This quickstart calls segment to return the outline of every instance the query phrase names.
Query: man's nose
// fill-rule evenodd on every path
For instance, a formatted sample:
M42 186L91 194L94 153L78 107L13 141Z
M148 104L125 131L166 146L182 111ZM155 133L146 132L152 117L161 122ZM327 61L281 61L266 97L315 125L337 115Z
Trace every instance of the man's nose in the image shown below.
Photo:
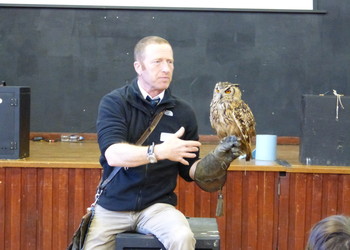
M164 63L163 61L161 65L162 71L166 72L170 71L171 66L170 66L168 62L164 61Z

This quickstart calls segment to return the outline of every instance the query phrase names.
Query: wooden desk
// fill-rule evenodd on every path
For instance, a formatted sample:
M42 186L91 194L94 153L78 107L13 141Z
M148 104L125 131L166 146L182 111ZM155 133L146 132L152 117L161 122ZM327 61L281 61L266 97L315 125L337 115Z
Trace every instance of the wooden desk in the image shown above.
M40 141L42 142L30 142L30 157L17 160L6 160L0 159L0 167L33 167L38 168L42 167L57 168L101 168L99 161L100 152L96 141L87 141L75 143L65 142L56 142L52 143ZM252 160L247 162L243 159L238 159L233 162L228 170L232 171L261 171L284 172L313 173L339 173L350 174L350 167L338 166L326 166L304 165L299 162L299 145L278 145L277 153L278 159L285 160L292 165L289 167L285 167L273 161L258 161ZM201 148L201 157L203 157L209 152L215 148L215 144L203 144Z
M26 158L15 160L6 160L0 159L0 167L32 167L39 168L43 167L56 168L101 168L99 161L100 152L96 141L87 141L74 143L70 142L52 142L40 141L36 142L30 141L30 156Z
M332 214L350 214L350 167L306 166L298 162L299 149L297 145L278 145L278 158L289 162L292 167L285 167L272 162L236 160L231 164L224 189L224 216L217 218L222 250L249 249L303 249L306 243L309 229L317 221ZM85 141L80 143L54 142L30 142L30 157L18 160L0 160L0 249L65 249L86 208L92 203L96 186L100 178L101 170L99 163L99 150L96 141ZM178 207L187 217L215 217L217 194L204 192L193 183L188 183L179 178L176 190L178 197ZM205 155L215 147L211 144L202 144L201 156Z

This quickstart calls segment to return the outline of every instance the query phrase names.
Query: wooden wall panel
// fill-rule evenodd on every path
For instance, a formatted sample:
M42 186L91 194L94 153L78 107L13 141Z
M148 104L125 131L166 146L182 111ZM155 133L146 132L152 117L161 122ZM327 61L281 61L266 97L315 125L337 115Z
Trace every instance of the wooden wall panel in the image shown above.
M21 203L20 208L21 206L20 219L21 219L20 224L20 236L21 242L20 240L21 249L33 249L37 244L36 240L37 240L36 234L37 234L38 225L37 223L39 214L37 212L37 169L32 168L27 170L25 175L22 175L21 190Z
M324 215L328 215L336 213L338 210L337 205L338 205L337 201L338 197L338 189L339 175L330 174L330 175L325 176L323 186L323 200L322 209L323 207L322 214Z
M0 168L0 249L5 249L5 234L4 236L5 228L5 186L5 170L4 168ZM2 197L4 198L1 198Z
M226 226L227 238L223 238L220 245L226 246L225 242L231 242L227 245L227 249L241 249L242 243L242 234L243 236L242 227L243 201L243 182L244 172L230 172L228 176L226 184L226 188L227 192L225 201L226 207L225 214L226 220L225 222ZM221 235L223 231L220 230Z
M194 214L200 215L198 216L201 217L211 217L212 211L213 211L212 206L213 208L212 203L215 203L215 197L213 200L211 194L202 190L198 188L195 188L195 199L194 210L195 208Z
M178 183L179 189L178 203L178 207L181 207L182 212L187 216L194 216L195 212L195 187L192 182L190 185L186 181L182 181Z
M278 214L278 219L277 246L276 250L277 249L285 250L288 249L288 239L289 233L288 229L289 221L289 200L290 192L289 188L290 182L288 174L285 175L287 176L280 176L279 179L279 186L278 191L279 195Z
M272 249L275 237L274 232L277 225L274 221L276 217L277 201L277 180L278 174L271 172L229 172L225 187L223 188L224 202L224 216L217 218L221 240L221 249L225 250L244 249ZM177 192L179 196L179 203L178 208L188 216L203 217L215 217L218 192L210 193L204 192L192 183L188 183L180 179ZM195 197L190 193L194 191ZM193 203L195 209L192 211Z
M38 170L38 204L37 202L39 216L38 221L39 226L38 227L38 249L54 249L52 244L54 235L52 231L53 223L53 184L52 186L53 180L53 169L46 168Z
M53 174L54 178L53 179L53 213L52 220L53 224L52 228L52 232L54 236L58 235L61 237L53 237L53 246L55 246L59 249L63 249L66 247L68 240L68 230L67 232L68 226L68 193L72 191L68 188L68 173L69 169L54 169Z
M338 185L339 194L338 205L339 213L347 214L350 215L350 175L342 175L338 178L340 179Z
M84 207L84 191L85 187L84 178L84 169L77 169L73 172L74 171L69 171L69 177L68 186L71 191L72 189L72 191L68 193L68 200L71 201L75 201L73 202L69 202L68 205L68 237L69 237L74 234L74 229L75 223L73 222L79 221L81 218L81 214L85 212L86 207Z
M5 220L5 249L20 250L21 248L20 244L21 242L20 233L21 235L21 225L20 225L22 213L21 208L21 168L12 168L5 171L5 202Z
M243 211L242 215L242 225L241 225L243 233L242 236L242 249L257 249L257 231L258 227L257 222L258 198L258 172L246 172L244 177L249 176L249 178L243 178L243 187L242 204L243 202L242 211Z
M277 249L282 250L303 249L306 243L308 232L312 225L321 219L332 214L349 214L350 190L350 175L265 172L253 171L229 171L226 184L223 189L224 199L224 216L217 218L220 233L222 250L251 249ZM0 168L0 249L16 249L21 250L32 249L45 250L65 249L88 206L93 202L96 189L101 173L100 169L67 169L35 168ZM202 191L193 183L188 183L180 179L176 190L179 200L178 207L186 216L203 217L214 217L217 203L217 192L209 193Z
M280 187L281 193L279 201L279 220L278 249L283 250L303 249L305 247L311 227L321 219L334 214L341 214L350 215L348 205L344 205L348 200L350 182L349 175L333 174L313 174L291 173L287 173L286 177L280 179Z
M288 249L301 249L304 247L298 248L299 241L300 239L299 234L304 232L304 223L299 223L305 221L305 215L304 211L306 192L306 174L299 174L297 175L291 175L291 181L289 202L289 210L290 216L289 225L288 232L289 230L288 236L289 234L288 243Z
M17 249L21 250L32 249L65 249L74 231L79 224L82 216L85 212L87 207L93 202L95 192L100 176L100 169L64 169L36 168L0 168L0 193L1 197L0 206L0 249Z
M304 243L306 246L307 239L309 235L309 231L314 223L318 221L322 218L322 201L323 197L322 192L323 178L325 175L316 174L310 175L311 174L307 175L306 202L305 200L306 205L305 218L305 225L306 233Z
M259 190L258 195L258 215L257 213L258 225L257 250L274 249L273 246L274 238L275 240L274 233L277 228L277 223L275 223L277 207L277 180L278 174L270 172L259 172L259 182L258 186Z

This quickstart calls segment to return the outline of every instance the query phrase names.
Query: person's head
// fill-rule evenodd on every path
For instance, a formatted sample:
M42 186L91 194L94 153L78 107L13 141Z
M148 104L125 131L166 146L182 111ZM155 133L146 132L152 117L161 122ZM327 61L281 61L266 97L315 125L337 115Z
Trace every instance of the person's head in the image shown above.
M350 249L350 218L346 216L340 215L334 215L325 218L317 223L312 227L306 248L306 250L343 250Z
M140 40L136 45L134 51L134 68L138 75L138 79L141 85L149 94L153 96L157 95L164 90L168 88L172 79L173 72L174 68L174 61L172 48L169 42L161 37L155 36L149 36Z

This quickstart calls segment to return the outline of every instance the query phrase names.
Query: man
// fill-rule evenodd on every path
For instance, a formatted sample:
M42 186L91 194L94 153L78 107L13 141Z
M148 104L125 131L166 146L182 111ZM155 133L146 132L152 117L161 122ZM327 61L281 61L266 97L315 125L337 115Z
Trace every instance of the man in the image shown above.
M226 170L232 160L238 156L238 143L234 136L222 141L213 152L199 161L199 149L200 145L194 111L186 102L172 95L168 89L171 82L174 68L174 63L172 47L165 39L154 36L142 38L135 47L134 54L135 58L134 67L138 77L130 84L115 90L103 97L100 104L97 125L98 140L101 152L100 162L104 170L104 179L108 177L114 167L123 167L108 185L99 200L95 208L95 215L90 227L84 249L115 249L115 235L125 231L135 231L146 234L154 234L165 247L170 250L190 250L195 248L195 240L185 216L175 208L177 201L174 191L178 174L187 181L195 180L200 186L213 185L215 190L224 183ZM158 125L142 146L134 145L145 129L149 126L155 115L163 110L167 110Z

